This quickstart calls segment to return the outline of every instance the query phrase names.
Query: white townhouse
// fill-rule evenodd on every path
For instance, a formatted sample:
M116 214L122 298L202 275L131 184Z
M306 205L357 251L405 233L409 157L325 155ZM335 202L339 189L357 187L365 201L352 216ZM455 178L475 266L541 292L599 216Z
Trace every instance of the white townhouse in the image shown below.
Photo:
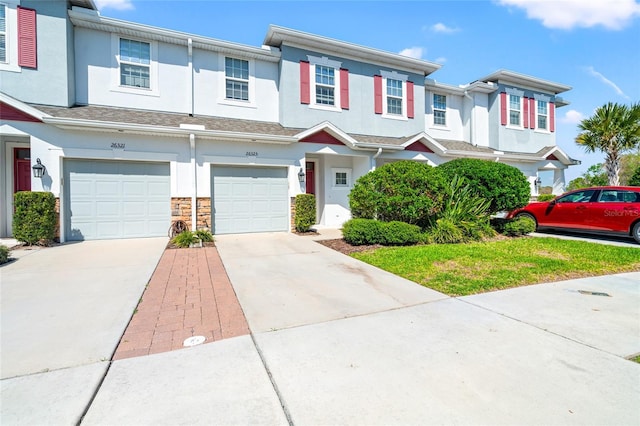
M271 25L260 48L103 17L98 13L93 0L0 0L0 236L12 235L13 193L24 190L50 191L59 199L60 241L158 236L165 236L172 222L181 219L194 228L208 228L217 234L290 230L296 194L315 193L319 226L338 227L350 217L348 194L357 178L386 163L401 160L421 161L434 166L455 158L468 157L504 162L519 168L529 180L534 195L539 171L554 170L554 193L564 190L564 170L575 162L555 144L555 109L568 103L557 96L571 87L503 69L463 86L441 84L430 77L441 65L286 28ZM35 177L32 169L41 165L46 169L42 177Z

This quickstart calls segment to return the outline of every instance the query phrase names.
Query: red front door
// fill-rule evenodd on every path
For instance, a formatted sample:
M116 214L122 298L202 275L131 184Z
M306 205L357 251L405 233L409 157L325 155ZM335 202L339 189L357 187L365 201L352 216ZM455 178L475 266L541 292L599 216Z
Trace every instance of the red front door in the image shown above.
M14 148L14 192L25 191L31 191L31 175L30 148Z
M309 194L314 194L315 196L315 175L314 171L315 163L313 162L306 162L306 193Z

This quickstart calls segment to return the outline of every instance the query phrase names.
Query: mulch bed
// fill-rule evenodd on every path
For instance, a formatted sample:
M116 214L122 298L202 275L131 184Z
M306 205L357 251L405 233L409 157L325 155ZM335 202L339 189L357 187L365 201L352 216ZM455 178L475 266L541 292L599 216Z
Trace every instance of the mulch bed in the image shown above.
M343 239L334 239L330 240L321 240L317 242L325 246L342 253L348 255L352 253L369 251L383 247L382 245L365 245L355 246L348 243Z

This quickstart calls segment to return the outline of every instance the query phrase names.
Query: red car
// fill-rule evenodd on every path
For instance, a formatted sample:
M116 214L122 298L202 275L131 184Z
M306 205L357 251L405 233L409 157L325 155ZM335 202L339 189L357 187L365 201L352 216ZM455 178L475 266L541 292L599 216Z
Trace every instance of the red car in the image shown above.
M573 231L627 236L631 236L640 244L640 187L605 186L579 189L564 194L548 202L533 202L523 208L510 212L506 218L529 217L536 221L537 229L547 228L560 229Z

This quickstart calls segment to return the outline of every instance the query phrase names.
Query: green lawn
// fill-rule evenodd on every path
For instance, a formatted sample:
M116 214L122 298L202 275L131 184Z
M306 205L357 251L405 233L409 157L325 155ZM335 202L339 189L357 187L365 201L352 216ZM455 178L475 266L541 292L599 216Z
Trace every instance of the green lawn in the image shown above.
M525 237L513 239L470 244L428 245L405 247L386 247L371 251L351 254L356 258L425 286L452 296L460 296L532 284L590 276L635 271L640 271L640 248L620 247L584 242L545 238Z

